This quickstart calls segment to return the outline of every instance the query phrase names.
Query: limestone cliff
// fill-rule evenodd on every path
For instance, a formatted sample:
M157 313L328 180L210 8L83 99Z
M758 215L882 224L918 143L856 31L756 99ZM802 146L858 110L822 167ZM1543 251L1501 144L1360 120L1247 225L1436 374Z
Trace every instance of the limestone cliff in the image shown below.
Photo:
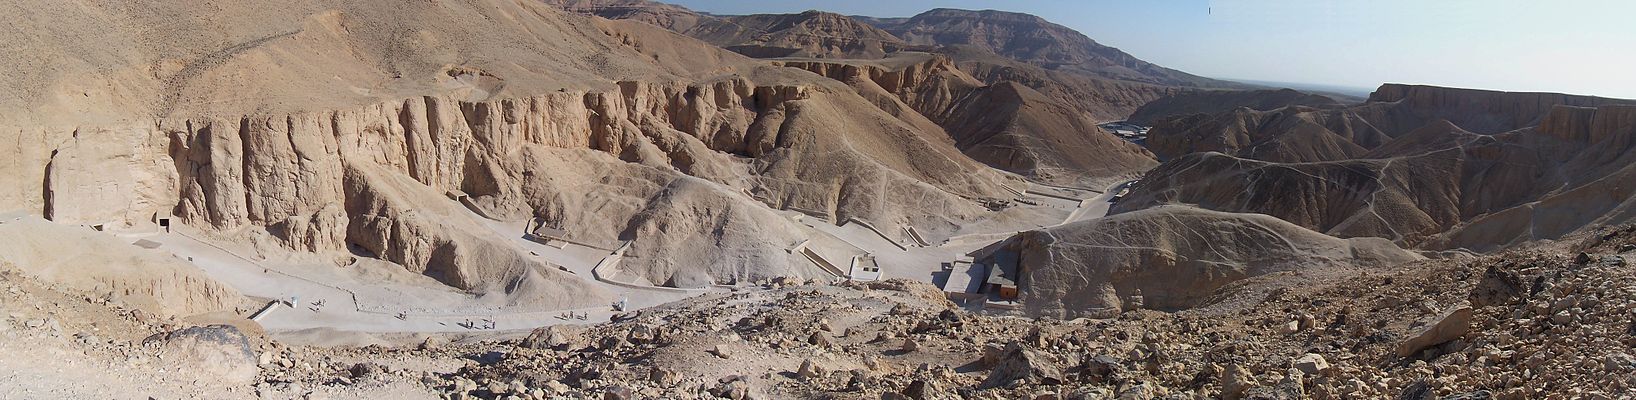
M518 303L569 307L596 304L607 294L584 291L576 278L531 260L478 219L517 221L537 217L568 232L572 240L607 245L629 240L640 255L647 250L695 246L698 233L661 228L668 226L765 226L772 209L799 210L833 222L862 218L893 233L908 225L935 239L989 213L981 201L1008 196L1004 186L1017 178L995 172L961 154L937 125L890 113L849 87L793 68L774 67L650 25L579 17L540 3L485 1L449 3L295 2L204 10L192 2L131 8L112 4L85 5L95 12L46 1L24 16L38 47L74 59L55 74L41 71L41 56L6 60L36 80L0 79L7 88L0 137L15 145L0 163L0 210L21 209L65 224L104 224L113 229L151 224L171 216L212 240L246 242L264 253L326 254L360 250L458 288ZM811 276L797 263L758 262L755 269L657 263L624 266L659 282L707 283L779 276ZM789 243L748 241L737 247L705 248L698 261L786 251ZM739 211L698 213L678 201L734 198ZM89 90L107 79L119 79L117 87ZM796 235L773 230L743 237ZM914 203L884 201L890 198L918 198Z

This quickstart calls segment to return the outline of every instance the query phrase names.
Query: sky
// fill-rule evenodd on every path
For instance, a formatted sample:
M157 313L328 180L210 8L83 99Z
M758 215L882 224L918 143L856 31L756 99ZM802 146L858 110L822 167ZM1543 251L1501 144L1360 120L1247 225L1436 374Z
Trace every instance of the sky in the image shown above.
M696 10L720 14L787 13L816 9L852 15L910 16L931 8L996 9L1034 14L1082 32L1093 39L1159 65L1214 78L1327 85L1367 90L1389 82L1515 91L1538 91L1636 98L1636 1L1616 0L1370 0L1026 0L992 1L835 0L823 1L773 0L668 0Z

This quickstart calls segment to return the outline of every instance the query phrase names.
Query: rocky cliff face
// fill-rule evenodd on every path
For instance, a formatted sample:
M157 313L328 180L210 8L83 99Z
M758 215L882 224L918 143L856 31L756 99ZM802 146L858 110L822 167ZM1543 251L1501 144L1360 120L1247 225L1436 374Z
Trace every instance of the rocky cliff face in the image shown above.
M742 79L694 85L623 82L615 93L559 93L489 102L466 102L439 97L417 98L355 110L220 120L191 120L156 124L157 131L129 130L130 140L167 143L149 149L113 146L124 155L108 156L69 145L50 160L43 209L54 221L141 223L173 212L185 222L226 232L266 230L264 239L305 252L339 251L351 243L457 287L470 288L496 277L469 277L495 272L467 271L473 265L508 265L512 262L467 261L460 255L482 253L459 244L477 239L449 238L435 221L414 217L412 210L441 201L440 193L461 192L493 216L510 219L540 216L591 241L665 241L666 231L636 235L615 221L628 220L664 184L690 174L715 183L723 193L739 188L780 207L824 211L832 221L858 217L888 226L919 224L930 231L979 215L980 208L965 197L999 196L999 177L974 171L976 164L887 149L936 147L910 127L879 128L845 137L814 135L842 120L865 120L857 116L843 117L837 108L867 107L840 94L811 94L822 87L758 86ZM620 195L624 208L593 204L573 195L572 178L550 175L582 173L575 170L547 171L537 159L562 150L603 154L578 156L631 163L657 171L604 175L604 179L635 179L648 182ZM107 178L116 186L139 181L154 187L109 191L78 180L143 157L175 158ZM917 192L941 201L924 205L944 212L930 213L886 205L873 199ZM885 145L873 153L847 149L844 141L861 139ZM844 150L820 160L803 156L834 146ZM415 184L420 197L396 194ZM127 174L167 177L157 182ZM838 180L855 183L830 186L817 183ZM952 169L976 174L949 174Z
M934 122L945 118L953 104L984 85L980 81L957 68L949 58L935 55L901 56L894 59L875 62L859 62L812 60L794 60L780 61L775 64L809 71L822 76L842 82L859 89L859 93L867 97L879 93L891 95L909 107L910 111ZM903 114L891 109L890 101L876 98L874 102L895 115Z
M936 125L889 113L851 88L792 68L772 67L673 33L637 23L583 19L534 3L419 4L399 7L352 3L326 10L321 3L286 4L295 17L255 19L256 7L235 8L217 18L243 23L222 34L238 47L202 56L169 51L213 44L212 38L132 35L120 49L138 49L131 59L98 57L110 71L174 64L136 82L146 90L123 94L163 104L109 110L118 117L75 119L56 105L34 107L45 119L6 115L5 141L20 143L0 164L0 209L24 209L63 223L135 226L173 216L215 240L249 243L264 254L366 252L464 290L503 295L509 302L568 307L598 303L607 295L583 290L575 278L521 255L479 219L542 219L586 243L613 245L630 240L634 259L700 261L626 265L654 283L704 284L781 276L816 277L800 263L764 257L794 244L753 238L797 236L795 224L770 224L771 209L803 210L826 220L864 219L892 233L911 225L933 238L990 212L979 201L1004 196L1007 177L963 156ZM151 10L97 13L109 26L128 27L171 14L191 15L187 4L167 4ZM707 247L681 226L748 229ZM925 72L875 76L890 90L908 94ZM397 32L397 21L440 21L418 32ZM952 102L928 92L917 104ZM704 203L738 205L721 211L693 207ZM321 78L295 79L318 70L334 72ZM920 198L915 204L884 201L890 198Z

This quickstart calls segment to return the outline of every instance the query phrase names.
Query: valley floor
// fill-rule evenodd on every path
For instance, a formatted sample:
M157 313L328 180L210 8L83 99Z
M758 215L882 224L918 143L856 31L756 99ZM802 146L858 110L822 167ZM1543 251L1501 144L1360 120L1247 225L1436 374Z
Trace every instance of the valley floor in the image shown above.
M517 249L576 275L584 283L607 291L625 302L626 310L616 310L615 305L570 309L547 309L506 305L445 286L427 277L404 271L400 266L361 256L335 262L288 256L264 258L247 246L203 238L208 235L180 225L169 232L136 232L108 233L147 251L164 252L187 262L256 301L254 306L241 307L241 316L248 318L262 308L268 309L255 321L268 332L289 340L335 345L377 343L387 338L432 333L492 334L562 324L585 324L606 321L623 311L647 308L703 295L728 293L747 289L722 286L699 289L681 289L613 281L594 270L616 257L608 250L572 243L554 242L547 244L528 239L524 233L525 221L496 221L466 210ZM1022 231L1101 217L1107 213L1113 193L1127 181L1101 191L1037 184L1020 194L1015 206L999 218L966 226L951 237L928 246L897 242L866 225L850 221L839 225L789 210L782 213L811 229L810 234L838 241L875 256L882 269L882 279L901 278L939 285L948 279L945 266L957 257ZM846 265L846 260L828 260L835 265ZM16 215L12 218L39 218Z

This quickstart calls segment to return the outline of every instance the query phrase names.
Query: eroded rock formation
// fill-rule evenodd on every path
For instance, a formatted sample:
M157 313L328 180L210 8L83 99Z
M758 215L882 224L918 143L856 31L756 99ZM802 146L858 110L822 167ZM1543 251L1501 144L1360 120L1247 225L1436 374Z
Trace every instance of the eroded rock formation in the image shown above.
M662 249L696 243L695 233L656 227L765 226L773 209L799 210L829 221L864 219L894 233L909 225L934 238L990 212L980 201L1005 196L1017 178L995 172L961 154L937 125L877 106L886 97L866 98L844 85L791 68L773 67L646 24L580 18L541 4L420 4L401 7L307 2L286 5L287 17L255 20L256 8L235 9L219 19L244 23L215 37L176 37L121 31L110 39L140 50L125 58L96 59L102 69L162 68L119 94L137 99L108 118L71 119L57 103L31 107L49 119L10 111L7 142L19 142L15 155L0 163L3 209L25 209L64 223L139 226L172 216L214 240L247 242L262 253L320 254L362 250L466 291L502 294L511 302L565 306L592 304L603 295L576 288L575 279L524 256L481 223L481 217L515 222L537 217L577 240L611 247L628 240L640 256L669 257ZM792 243L747 240L742 245L703 249L697 264L655 263L649 281L700 284L766 277L816 275L791 262L721 268L708 264L748 254L784 253ZM188 12L188 5L165 5L144 12L112 11L96 18L140 21ZM389 21L440 20L407 43ZM701 213L681 204L728 199L741 205L737 211ZM798 236L788 225L746 235ZM218 42L234 44L217 53L189 53ZM60 75L42 75L48 82L71 84ZM72 107L101 101L68 99ZM916 198L911 205L887 198ZM927 98L926 105L953 101Z
M1170 205L1025 233L996 246L1018 254L1019 284L1023 289L1022 302L1030 314L1063 318L1111 316L1125 310L1141 308L1168 310L1195 307L1216 293L1217 289L1238 280L1284 271L1388 266L1420 258L1386 241L1377 238L1337 239L1264 215L1226 213Z

